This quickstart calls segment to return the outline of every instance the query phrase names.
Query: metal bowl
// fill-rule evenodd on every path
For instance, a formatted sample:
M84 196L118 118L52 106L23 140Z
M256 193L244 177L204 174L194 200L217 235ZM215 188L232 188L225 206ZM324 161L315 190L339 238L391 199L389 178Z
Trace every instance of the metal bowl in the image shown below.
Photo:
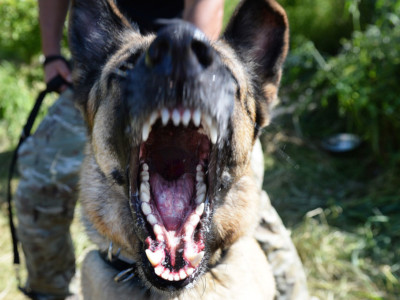
M341 133L329 137L323 140L321 144L322 148L328 151L336 153L342 153L351 151L356 149L361 143L361 139L356 135L348 133Z

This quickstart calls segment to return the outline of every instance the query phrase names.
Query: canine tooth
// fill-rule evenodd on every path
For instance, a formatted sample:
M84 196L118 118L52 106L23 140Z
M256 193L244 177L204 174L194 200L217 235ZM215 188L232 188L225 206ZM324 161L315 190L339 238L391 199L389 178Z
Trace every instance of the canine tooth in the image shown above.
M172 120L174 125L177 126L180 124L181 119L180 112L179 113L178 109L174 109L172 113Z
M198 172L202 171L202 165L200 164L199 163L196 167L196 171Z
M194 268L188 268L186 271L187 275L190 276L193 274L194 270Z
M203 124L207 127L206 128L208 131L209 132L212 126L212 121L211 117L207 114L204 114L203 116L203 120L205 124Z
M179 273L180 279L182 280L186 278L187 276L187 275L183 269L181 269Z
M205 203L201 203L201 204L197 206L195 211L198 216L201 216L203 214L205 205L203 204Z
M161 276L163 279L168 280L169 274L170 273L169 269L165 269L165 270L162 274Z
M197 127L201 126L200 125L201 117L201 113L199 109L197 109L193 112L192 121L193 119L193 124Z
M149 123L145 122L142 129L142 141L147 141L147 139L148 139L151 127Z
M144 202L141 205L142 210L143 212L146 216L150 215L152 211L150 205L148 203Z
M149 249L146 249L145 252L147 257L149 261L152 265L154 267L160 264L163 258L162 251L159 251L153 252Z
M163 266L159 266L155 268L155 272L159 277L161 275L164 270L164 267Z
M187 126L189 124L191 117L191 113L189 109L185 109L185 110L182 117L182 122L184 126Z
M164 108L163 110L162 108L161 115L162 123L164 126L167 125L167 124L169 120L170 114L168 109Z
M204 251L202 251L190 257L188 257L188 259L192 266L195 268L197 267L203 258L204 256Z
M156 121L159 115L159 113L157 111L153 111L150 116L149 121L151 127Z
M218 134L217 128L214 124L210 127L209 132L210 130L210 138L212 143L215 144L217 142L217 138Z
M180 275L179 274L175 274L174 277L174 281L179 281L180 279Z
M142 168L144 171L148 171L149 170L149 166L145 163L143 163Z
M149 214L147 217L147 221L153 226L153 225L157 224L157 220L155 216L153 214Z

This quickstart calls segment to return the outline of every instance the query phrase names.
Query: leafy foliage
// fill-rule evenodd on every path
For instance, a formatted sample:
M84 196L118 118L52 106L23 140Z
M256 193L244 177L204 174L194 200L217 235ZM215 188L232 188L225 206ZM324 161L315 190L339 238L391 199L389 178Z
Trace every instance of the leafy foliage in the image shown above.
M369 143L376 154L393 153L400 145L400 136L395 134L400 130L400 97L400 86L397 81L400 76L400 20L399 16L400 8L400 1L392 2L378 1L376 5L377 17L374 24L368 25L365 31L354 31L351 38L343 41L339 55L324 58L316 48L314 43L299 37L294 41L298 48L293 49L286 66L287 70L284 84L291 86L288 90L290 98L300 102L298 114L303 114L303 120L308 122L309 115L302 113L308 110L318 108L319 117L324 116L326 127L351 131L360 135ZM318 118L307 125L314 124L320 122Z
M33 56L39 53L40 49L40 35L38 23L38 16L37 1L31 0L2 0L0 7L0 18L1 22L0 39L1 48L0 49L0 59L9 59L26 62L29 62Z

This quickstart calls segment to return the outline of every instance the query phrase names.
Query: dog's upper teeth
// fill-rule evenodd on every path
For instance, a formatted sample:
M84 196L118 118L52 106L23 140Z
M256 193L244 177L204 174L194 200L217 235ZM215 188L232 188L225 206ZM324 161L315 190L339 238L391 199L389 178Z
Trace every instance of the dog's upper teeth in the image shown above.
M181 120L181 116L179 111L177 110L179 109L174 109L172 113L172 119L173 123L175 126L179 126Z
M155 111L154 110L151 114L149 119L150 125L151 126L155 123L159 116L159 112Z
M166 108L165 108L161 110L161 118L163 126L167 125L168 122L170 117L170 113L168 109Z
M197 127L201 126L200 125L201 119L201 111L199 109L195 109L193 113L192 120L193 120L193 124Z
M188 126L189 123L191 118L191 111L189 109L185 109L185 110L182 116L182 122L185 127Z

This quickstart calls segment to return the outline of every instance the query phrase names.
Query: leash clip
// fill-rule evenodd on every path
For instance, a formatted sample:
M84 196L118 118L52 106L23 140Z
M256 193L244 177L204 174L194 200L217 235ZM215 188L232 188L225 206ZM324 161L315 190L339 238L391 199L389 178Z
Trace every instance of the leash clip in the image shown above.
M118 249L115 255L113 253L113 242L111 241L109 245L107 253L107 257L108 261L112 262L114 259L118 258L121 252L121 248L118 248Z

